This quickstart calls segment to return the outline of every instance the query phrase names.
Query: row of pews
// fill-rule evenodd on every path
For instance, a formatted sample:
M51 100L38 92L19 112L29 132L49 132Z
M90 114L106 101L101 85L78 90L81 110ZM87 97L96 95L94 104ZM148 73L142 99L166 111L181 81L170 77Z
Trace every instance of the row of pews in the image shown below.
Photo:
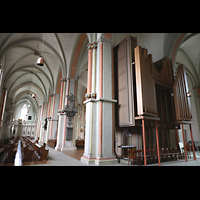
M45 149L46 145L45 143L42 145L38 144L38 140L31 140L31 139L27 137L23 137L21 138L22 152L22 160L23 162L34 161L40 161L47 160L47 156L49 152L50 151Z
M175 161L178 159L180 160L184 158L184 153L181 152L179 148L160 148L159 150L160 154L160 158L161 162ZM128 152L128 166L131 160L132 162L132 164L135 165L135 164L139 165L143 165L144 163L144 155L143 150L129 149ZM158 158L157 149L147 149L146 152L147 164L154 164L158 162ZM189 154L188 155L189 157Z
M18 143L19 137L15 138L14 137L11 139L7 139L3 141L0 142L0 164L7 163L14 163L14 161L17 149L17 145Z

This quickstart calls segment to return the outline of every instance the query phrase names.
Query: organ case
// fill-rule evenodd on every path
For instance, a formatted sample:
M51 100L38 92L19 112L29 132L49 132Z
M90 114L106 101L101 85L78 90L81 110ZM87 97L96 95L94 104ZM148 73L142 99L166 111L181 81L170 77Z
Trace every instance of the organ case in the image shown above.
M137 46L135 49L135 67L136 81L137 101L137 107L138 115L147 115L155 117L159 116L158 115L156 98L155 81L153 77L153 71L154 65L152 61L152 56L150 53L148 56L148 52L147 49L140 47L142 46Z
M170 59L166 57L154 63L153 62L152 55L148 53L147 49L137 45L136 38L129 35L116 46L114 51L116 71L116 97L118 100L118 120L117 124L121 127L128 127L135 126L135 117L140 116L149 116L157 118L158 117L158 109L156 89L156 85L158 86L157 88L165 88L168 95L172 89L174 81L172 64ZM171 104L167 106L170 108Z
M136 38L133 37L129 35L123 40L115 47L115 64L117 73L116 77L116 82L118 83L116 86L117 90L118 108L118 121L119 127L125 127L134 126L135 124L135 119L134 98L133 77L133 73L132 62L134 59L134 47L136 47L137 43Z
M175 76L175 80L173 86L174 102L175 106L176 120L179 121L191 121L192 119L190 102L187 96L188 90L187 78L186 77L185 66L181 64L180 66L179 64L177 71L177 75Z

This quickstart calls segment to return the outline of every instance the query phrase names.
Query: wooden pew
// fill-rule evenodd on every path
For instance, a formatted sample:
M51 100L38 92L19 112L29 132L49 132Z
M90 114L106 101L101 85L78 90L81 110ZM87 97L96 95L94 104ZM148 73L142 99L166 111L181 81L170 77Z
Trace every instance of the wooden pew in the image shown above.
M57 139L49 139L47 143L48 146L52 148L55 148L56 147Z
M23 138L22 138L21 142L22 148L21 147L22 151L22 160L23 162L26 161L24 162L32 161L33 150L28 146L28 142L27 139Z
M33 161L40 161L47 160L47 157L49 150L47 150L45 149L46 145L45 142L42 146L36 143L34 144L33 142L32 146L34 149L33 157L32 158Z
M14 140L13 143L12 143L6 147L6 150L7 156L5 160L5 163L14 163L15 156L16 152L16 148Z
M40 161L47 160L47 157L49 150L47 150L45 149L46 145L45 142L43 145L39 145L37 140L35 141L34 141L29 138L27 138L27 148L24 148L24 151L26 151L26 154L27 158L25 159L29 160L31 158L32 161Z

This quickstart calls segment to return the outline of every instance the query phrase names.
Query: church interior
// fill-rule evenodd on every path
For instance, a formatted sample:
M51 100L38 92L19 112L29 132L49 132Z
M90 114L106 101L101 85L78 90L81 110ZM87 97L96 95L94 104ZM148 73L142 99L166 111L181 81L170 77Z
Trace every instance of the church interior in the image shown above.
M200 165L200 111L200 33L194 33L0 33L0 166L39 165L47 166L52 165L71 165L90 166L109 165L116 166L120 165L127 166L148 166L177 165L181 162L189 166L192 161Z

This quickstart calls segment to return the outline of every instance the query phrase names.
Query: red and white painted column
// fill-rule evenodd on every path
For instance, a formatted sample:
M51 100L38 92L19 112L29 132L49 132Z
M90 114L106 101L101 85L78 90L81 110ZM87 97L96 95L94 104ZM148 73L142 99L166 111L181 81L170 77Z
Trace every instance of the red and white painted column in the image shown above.
M97 48L94 53L94 42L93 44L92 73L88 68L88 74L94 74L97 76L92 78L92 84L88 83L88 87L92 86L92 90L87 91L85 105L86 103L86 120L85 141L85 145L83 157L82 156L81 161L90 164L94 163L98 165L102 165L117 162L117 160L114 154L114 128L113 111L114 107L113 104L117 102L114 98L113 92L114 88L113 75L112 73L114 69L113 60L113 44L111 40L101 37L97 40ZM88 67L92 67L90 65L89 59L91 59L89 52L88 55ZM96 51L96 57L94 56ZM90 79L88 76L88 82Z
M57 138L57 143L55 149L57 150L61 150L63 144L62 141L63 136L65 133L64 123L65 119L65 113L63 112L65 100L66 87L66 83L67 79L65 78L61 78L61 84L60 97L59 106L58 117L58 121Z

